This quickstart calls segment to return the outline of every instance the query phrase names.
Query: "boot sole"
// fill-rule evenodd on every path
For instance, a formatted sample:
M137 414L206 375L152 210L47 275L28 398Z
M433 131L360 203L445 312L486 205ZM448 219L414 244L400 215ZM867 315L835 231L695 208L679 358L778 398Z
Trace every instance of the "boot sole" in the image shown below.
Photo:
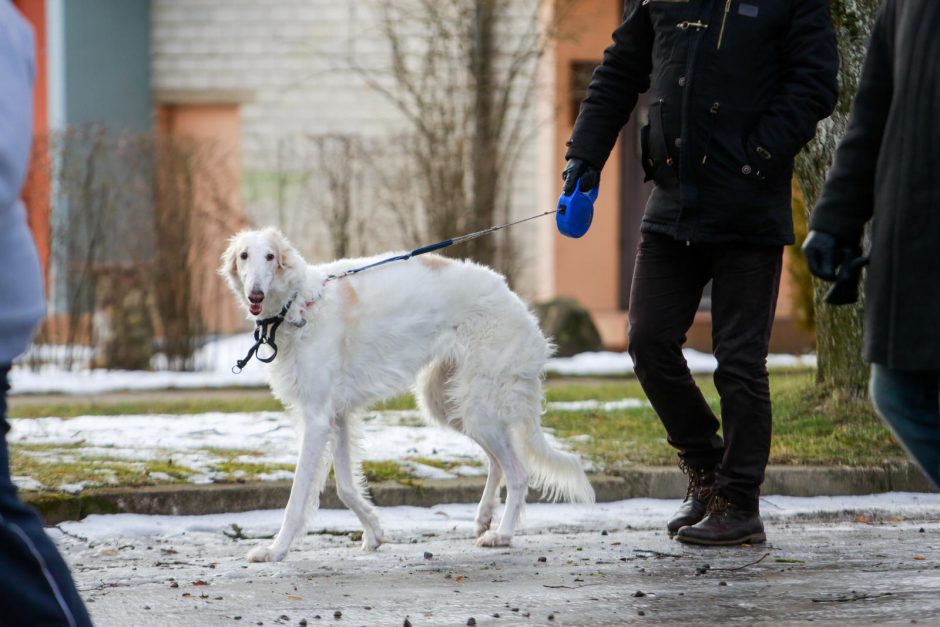
M730 540L711 540L688 537L684 537L680 535L676 535L675 540L688 544L712 546L727 546L743 544L762 544L766 542L766 535L763 531L758 533Z

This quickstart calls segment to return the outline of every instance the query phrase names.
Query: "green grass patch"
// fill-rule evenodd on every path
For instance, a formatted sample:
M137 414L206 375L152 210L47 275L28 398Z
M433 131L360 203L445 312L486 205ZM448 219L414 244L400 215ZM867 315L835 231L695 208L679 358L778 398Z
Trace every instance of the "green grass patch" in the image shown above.
M374 411L398 411L413 410L417 409L416 401L413 395L409 393L394 397L385 401L373 405L370 409Z
M843 397L815 384L815 374L803 371L782 371L772 373L771 382L774 422L770 464L870 466L893 462L905 457L866 399ZM673 465L676 459L675 451L666 441L666 433L652 407L607 412L591 411L564 412L550 411L541 419L544 425L553 429L558 437L572 438L572 447L607 472L616 472L635 465ZM603 400L642 396L635 393L634 382L628 381L623 383L605 382L597 385L598 395L590 395L588 387L566 386L550 392L556 400L578 400L578 396ZM719 397L710 376L698 376L696 380L713 411L719 415Z
M460 466L478 467L482 467L483 463L478 460L448 460L448 461L423 457L410 457L409 460L420 464L444 470L449 471Z
M872 466L906 459L903 453L865 399L842 396L815 384L814 372L781 370L770 373L774 411L771 464ZM676 453L667 443L665 431L651 407L640 407L614 411L548 411L541 419L559 438L570 438L571 447L595 463L596 469L614 473L639 465L674 465ZM33 477L48 489L83 481L93 485L141 486L183 481L200 471L174 464L170 459L144 461L105 457L80 457L81 444L12 445L10 449L13 474ZM263 411L284 409L275 399L252 392L221 398L201 398L196 390L190 398L106 403L79 403L23 404L13 415L17 417L142 414ZM616 379L555 379L546 384L546 399L551 402L591 400L612 401L627 398L646 398L636 380L630 376ZM222 481L253 480L261 474L293 469L293 464L264 464L251 458L263 456L260 452L240 449L208 449L213 476ZM363 468L367 481L412 481L408 471L393 460L364 462ZM700 389L715 413L719 413L719 398L710 375L696 376ZM414 396L406 393L372 408L379 411L414 410ZM412 458L416 462L448 471L466 461L443 461L431 458ZM165 473L170 479L154 479L150 473Z
M120 415L163 414L175 415L208 413L212 412L227 413L270 411L285 411L284 407L275 397L260 397L256 394L247 394L243 397L202 399L198 397L198 392L193 392L192 397L184 400L159 400L104 402L74 400L70 402L28 403L13 405L9 411L9 418L33 418L52 417L71 418L87 415L115 416ZM412 394L404 394L374 405L370 409L376 411L415 410L417 405Z
M28 476L36 480L47 490L57 490L60 485L84 482L87 487L116 485L125 486L145 486L172 483L185 482L188 476L195 474L193 470L166 460L132 461L118 458L100 457L86 457L65 461L52 461L40 458L32 454L38 451L53 453L56 447L46 447L31 445L22 446L12 445L10 449L11 474L17 476ZM171 479L155 479L150 473L164 473Z
M214 412L229 413L267 411L283 411L283 405L272 397L246 396L242 398L200 399L196 391L190 399L182 400L159 401L161 400L106 402L84 402L80 401L24 404L11 407L9 418L28 418L53 417L71 418L86 415L104 415L109 416L122 415L161 414L194 414Z
M366 481L372 483L386 481L407 481L413 479L410 474L403 469L399 464L393 461L384 460L382 461L364 461L362 464L362 471Z

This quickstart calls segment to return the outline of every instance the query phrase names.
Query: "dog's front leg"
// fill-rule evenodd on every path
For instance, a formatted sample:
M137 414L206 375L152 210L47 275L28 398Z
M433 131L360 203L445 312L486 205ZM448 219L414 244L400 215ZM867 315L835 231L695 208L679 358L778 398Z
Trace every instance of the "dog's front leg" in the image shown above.
M322 457L328 450L332 432L328 418L319 414L305 416L304 432L292 487L281 527L273 543L268 546L259 546L248 553L247 558L249 562L281 561L285 556L296 534L304 528L307 502L312 490L319 490L322 486L322 478L329 466ZM319 501L319 494L312 497Z

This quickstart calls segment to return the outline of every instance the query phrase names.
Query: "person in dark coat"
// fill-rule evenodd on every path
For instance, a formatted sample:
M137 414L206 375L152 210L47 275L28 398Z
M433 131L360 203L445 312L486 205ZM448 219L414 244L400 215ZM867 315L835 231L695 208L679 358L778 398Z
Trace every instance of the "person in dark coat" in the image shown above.
M864 226L871 220L871 242L866 283L864 358L871 363L870 393L876 409L934 484L940 489L940 36L940 3L935 0L887 0L877 16L847 130L839 145L832 168L809 222L811 231L803 247L809 267L814 275L829 281L852 274L842 272L860 252Z
M686 543L729 544L766 539L757 501L771 446L771 406L766 360L781 271L783 246L793 243L790 184L794 157L814 135L818 121L832 113L837 97L838 56L828 0L626 0L624 18L593 77L568 144L565 189L569 194L579 179L583 191L598 185L600 172L640 93L649 90L649 120L641 135L642 165L655 186L646 208L631 290L629 348L638 378L659 416L689 478L688 494L676 515L666 524L669 534ZM718 367L713 377L721 398L721 425L696 386L681 351L707 282L712 281L712 340Z

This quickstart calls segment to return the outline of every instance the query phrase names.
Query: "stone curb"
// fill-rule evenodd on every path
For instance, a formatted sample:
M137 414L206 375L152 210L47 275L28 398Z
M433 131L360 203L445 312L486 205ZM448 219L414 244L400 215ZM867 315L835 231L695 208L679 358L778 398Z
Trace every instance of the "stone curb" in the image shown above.
M40 512L48 526L68 520L79 520L91 514L135 513L142 514L195 515L284 508L288 498L291 481L235 484L177 485L89 490L77 495L38 493L22 493L22 499ZM795 496L824 496L861 495L886 492L934 492L933 486L913 463L888 466L860 468L840 467L804 467L770 466L767 471L762 493ZM478 501L483 489L484 477L449 480L415 480L407 483L385 482L369 486L373 501L379 506L407 505L424 507L447 503L473 503ZM686 488L686 478L674 467L647 467L628 470L617 476L591 475L598 503L635 498L683 498ZM330 481L320 498L322 508L343 508ZM540 494L530 491L529 501L537 501Z

